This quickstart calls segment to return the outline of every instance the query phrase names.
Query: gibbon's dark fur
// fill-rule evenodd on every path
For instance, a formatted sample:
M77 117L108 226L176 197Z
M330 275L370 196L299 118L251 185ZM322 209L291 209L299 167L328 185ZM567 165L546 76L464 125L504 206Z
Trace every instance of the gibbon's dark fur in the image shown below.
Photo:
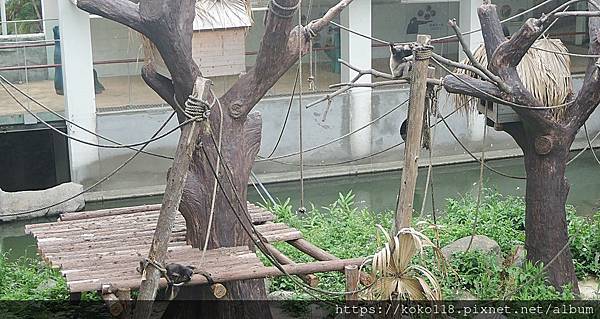
M390 44L390 72L394 78L405 78L409 76L412 68L412 62L407 60L408 57L412 56L412 50L409 45L400 45Z

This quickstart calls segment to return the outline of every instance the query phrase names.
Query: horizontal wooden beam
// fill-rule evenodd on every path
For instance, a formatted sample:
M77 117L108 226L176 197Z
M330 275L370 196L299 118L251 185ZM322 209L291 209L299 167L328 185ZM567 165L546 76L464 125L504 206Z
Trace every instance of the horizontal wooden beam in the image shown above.
M343 271L345 266L350 265L360 265L364 262L365 258L354 258L352 259L345 259L326 261L322 261L292 265L282 265L283 269L291 275L305 275L315 273L337 271ZM220 274L214 274L212 279L216 282L221 283L240 280L254 279L258 279L270 277L282 276L283 274L280 270L275 267L260 267L262 268L231 272ZM68 284L71 292L96 291L101 289L103 283L99 281L93 281ZM119 289L124 288L138 289L140 283L140 279L136 278L113 283L111 284ZM200 275L194 275L191 280L187 285L203 285L208 283L207 279ZM166 287L168 282L163 278L160 282L160 287Z

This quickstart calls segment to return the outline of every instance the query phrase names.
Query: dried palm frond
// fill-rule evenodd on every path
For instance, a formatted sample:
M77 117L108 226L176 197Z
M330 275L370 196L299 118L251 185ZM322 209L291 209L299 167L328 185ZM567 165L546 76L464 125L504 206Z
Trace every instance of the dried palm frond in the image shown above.
M546 106L559 105L565 103L573 91L570 67L570 58L568 55L549 52L546 50L568 53L567 49L559 39L547 39L543 38L536 41L517 67L517 71L526 88L532 93L534 97L540 101ZM463 105L469 103L470 108L465 108L466 113L476 109L479 99L472 99L468 103L469 96L461 95L454 95L454 101L456 106ZM473 54L476 60L485 67L487 67L487 57L484 45L482 44L477 48ZM477 77L473 72L462 69L458 69L453 73L460 74L465 74L475 78ZM555 118L560 118L564 113L564 107L553 110ZM472 64L466 59L461 62L470 65ZM534 49L539 48L543 50Z
M405 228L399 231L397 235L392 237L381 226L376 225L387 241L383 248L369 259L371 264L371 274L374 284L365 290L363 297L372 300L442 300L440 284L432 273L424 267L412 263L415 256L422 255L426 247L436 247L430 239L422 233L412 228Z

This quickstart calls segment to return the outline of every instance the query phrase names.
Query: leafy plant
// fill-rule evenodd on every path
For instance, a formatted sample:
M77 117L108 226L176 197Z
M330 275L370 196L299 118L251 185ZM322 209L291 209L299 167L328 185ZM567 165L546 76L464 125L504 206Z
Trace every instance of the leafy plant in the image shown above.
M20 301L31 300L68 300L68 294L65 280L57 271L48 267L38 260L21 258L13 262L8 261L6 254L0 254L0 300L16 300Z

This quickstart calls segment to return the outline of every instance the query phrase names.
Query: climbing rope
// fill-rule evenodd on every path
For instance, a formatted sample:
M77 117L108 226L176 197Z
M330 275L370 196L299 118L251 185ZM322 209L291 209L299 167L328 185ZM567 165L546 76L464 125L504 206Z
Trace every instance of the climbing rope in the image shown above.
M355 291L345 292L339 292L329 291L309 286L291 275L285 269L277 260L266 246L266 244L261 237L248 214L244 213L240 213L236 208L223 186L211 162L207 161L208 165L220 188L230 208L240 223L243 229L257 247L273 265L295 284L311 296L316 297L313 292L329 295L345 295L354 294L368 289L370 285ZM243 212L245 204L242 200L236 187L233 181L233 174L230 168L223 159L221 153L217 151L217 155L221 158L225 171L225 176L231 187L237 203ZM202 145L200 146L206 157L208 157L205 147ZM213 143L216 144L216 142L213 137Z
M123 144L86 128L70 120L37 100L13 84L0 74L0 84L13 100L22 108L44 125L58 134L67 138L90 146L102 148L127 148L135 151L139 150L133 147L138 146L161 139L167 136L180 128L180 127L175 128L160 136L153 139L131 144ZM41 118L19 100L9 89L5 84L6 84L35 104L62 120L84 131L85 132L112 143L116 145L106 145L94 143L79 139L63 132L59 130ZM173 159L172 157L145 151L141 153L165 159Z
M150 143L149 140L129 158L123 162L116 168L105 176L90 186L86 188L82 191L76 194L58 202L44 207L23 212L16 213L12 214L6 214L3 216L18 216L25 215L44 210L60 205L86 193L97 186L106 181L116 174L124 167L134 160ZM169 123L171 119L175 116L176 112L172 112L169 117L154 134L154 136L158 135L161 130ZM190 122L183 122L180 126L188 124Z
M302 100L303 96L303 88L302 81L300 81L299 86L298 106L299 118L299 140L300 182L300 206L297 211L304 214L306 211L304 199L304 166L303 133L303 104ZM302 45L301 32L297 32L298 54L298 67L299 77L302 78ZM298 10L298 26L302 28L301 14L301 10ZM299 0L298 5L301 5L302 0Z
M289 102L287 111L279 134L276 142L271 152L266 157L266 158L270 158L275 152L280 144L283 135L287 126L292 107L296 90L297 85L299 80L299 68L297 68L293 87Z
M387 111L378 117L374 119L362 126L354 130L347 133L327 142L308 148L304 149L304 153L319 149L332 144L341 140L362 130L370 126L376 122L382 119L401 107L407 104L409 100L407 98L406 100ZM288 154L272 157L263 157L257 156L260 158L256 162L272 161L278 159L299 155L299 152L296 152ZM304 165L308 166L307 164Z
M588 133L587 126L585 123L583 126L584 127L584 131L587 141L589 147L594 158L599 165L600 165L600 160L596 154L593 146Z
M420 216L423 217L426 203L427 199L427 195L430 183L431 183L432 193L433 191L433 180L432 176L433 160L433 156L432 156L437 125L437 121L433 126L433 131L428 135L429 141L428 140L429 147L428 170L426 179L424 192L423 199L420 211ZM438 108L439 99L438 99L441 86L438 86L433 93L431 89L427 91L429 91L431 107L426 109L426 116L427 128L431 128L430 117L432 112L436 117L439 113L439 106ZM447 98L444 107L444 109L447 105L449 100Z
M217 180L215 179L213 183L213 189L212 193L210 210L206 233L205 240L202 251L200 262L201 265L204 261L205 254L207 250L210 236L212 229L212 225L214 218L214 213L216 200L217 190ZM222 106L220 101L211 88L210 91L216 101L219 111L220 122L219 123L219 137L218 142L216 146L219 153L222 146L223 120L223 111ZM220 167L220 157L218 157L216 163L216 172L218 177ZM212 135L212 131L208 133ZM207 116L205 111L204 115Z
M487 121L488 109L486 106L484 114L484 123L482 145L481 157L480 162L480 167L478 188L478 192L476 202L475 220L474 220L472 228L471 235L466 251L467 252L469 251L472 245L474 238L475 237L479 219L481 204L481 200L483 189L483 182L485 158L485 154L487 146L486 144L487 130Z

